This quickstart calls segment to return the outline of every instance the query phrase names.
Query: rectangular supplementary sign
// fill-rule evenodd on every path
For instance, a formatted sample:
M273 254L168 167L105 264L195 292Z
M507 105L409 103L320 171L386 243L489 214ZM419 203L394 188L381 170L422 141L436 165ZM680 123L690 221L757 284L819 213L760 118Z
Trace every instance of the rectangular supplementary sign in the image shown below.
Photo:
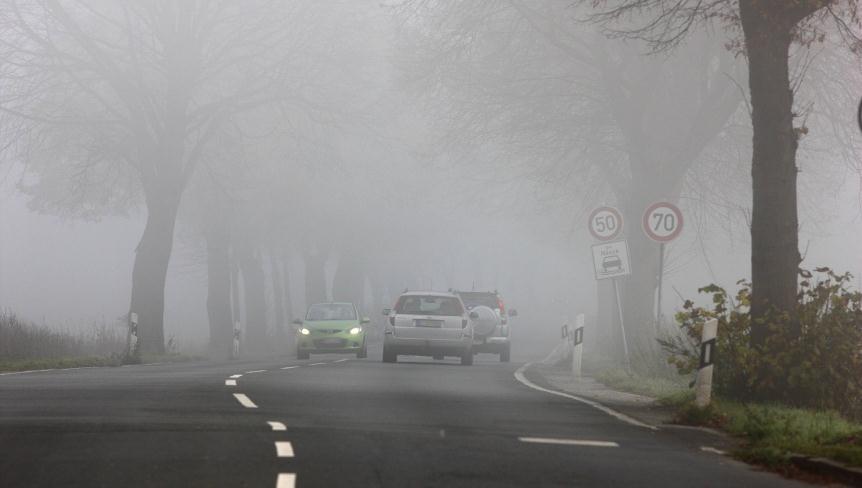
M627 243L625 240L621 240L592 245L592 250L595 276L597 280L606 279L630 275L631 271Z

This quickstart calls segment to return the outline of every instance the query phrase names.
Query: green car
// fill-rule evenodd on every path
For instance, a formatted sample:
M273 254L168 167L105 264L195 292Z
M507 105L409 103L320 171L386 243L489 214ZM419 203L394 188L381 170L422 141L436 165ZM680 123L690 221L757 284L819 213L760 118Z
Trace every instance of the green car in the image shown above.
M352 303L320 303L309 306L305 320L297 320L293 322L297 327L296 333L297 359L308 359L311 353L355 353L358 358L367 358L366 332L364 326L371 321L367 318L359 318L356 308Z

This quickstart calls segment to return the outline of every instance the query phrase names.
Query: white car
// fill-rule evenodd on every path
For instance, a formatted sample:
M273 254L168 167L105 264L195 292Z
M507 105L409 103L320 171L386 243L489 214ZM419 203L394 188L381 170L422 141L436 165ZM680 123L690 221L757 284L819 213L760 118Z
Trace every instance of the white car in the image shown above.
M470 314L459 297L451 293L429 292L405 292L398 299L393 309L384 309L383 314L388 317L384 333L383 362L395 363L399 354L410 355L429 356L439 359L446 356L460 357L462 365L473 365L473 325Z

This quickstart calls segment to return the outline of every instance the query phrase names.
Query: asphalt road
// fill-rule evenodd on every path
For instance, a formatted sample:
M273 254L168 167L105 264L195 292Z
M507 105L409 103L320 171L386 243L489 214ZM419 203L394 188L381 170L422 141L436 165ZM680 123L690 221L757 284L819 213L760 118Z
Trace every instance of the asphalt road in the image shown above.
M375 355L362 361L345 356L313 356L311 360L238 361L226 364L192 363L67 370L0 376L0 487L135 487L139 486L214 487L337 487L385 486L390 487L575 486L606 487L797 486L792 482L702 450L705 435L670 429L653 430L631 425L587 405L531 389L514 378L518 363L504 364L482 355L473 367L422 359L385 365Z

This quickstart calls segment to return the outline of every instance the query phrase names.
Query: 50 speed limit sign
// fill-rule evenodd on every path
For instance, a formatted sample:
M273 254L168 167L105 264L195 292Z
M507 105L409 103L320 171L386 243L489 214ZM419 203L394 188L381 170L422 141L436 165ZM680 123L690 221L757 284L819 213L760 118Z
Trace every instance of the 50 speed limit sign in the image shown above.
M657 202L648 207L644 213L642 223L645 234L652 240L662 243L671 241L677 237L681 233L683 226L683 216L680 210L676 205L666 202Z
M607 206L596 208L590 215L589 220L589 229L593 237L601 241L607 241L615 239L622 232L623 226L623 219L621 213L615 208Z

